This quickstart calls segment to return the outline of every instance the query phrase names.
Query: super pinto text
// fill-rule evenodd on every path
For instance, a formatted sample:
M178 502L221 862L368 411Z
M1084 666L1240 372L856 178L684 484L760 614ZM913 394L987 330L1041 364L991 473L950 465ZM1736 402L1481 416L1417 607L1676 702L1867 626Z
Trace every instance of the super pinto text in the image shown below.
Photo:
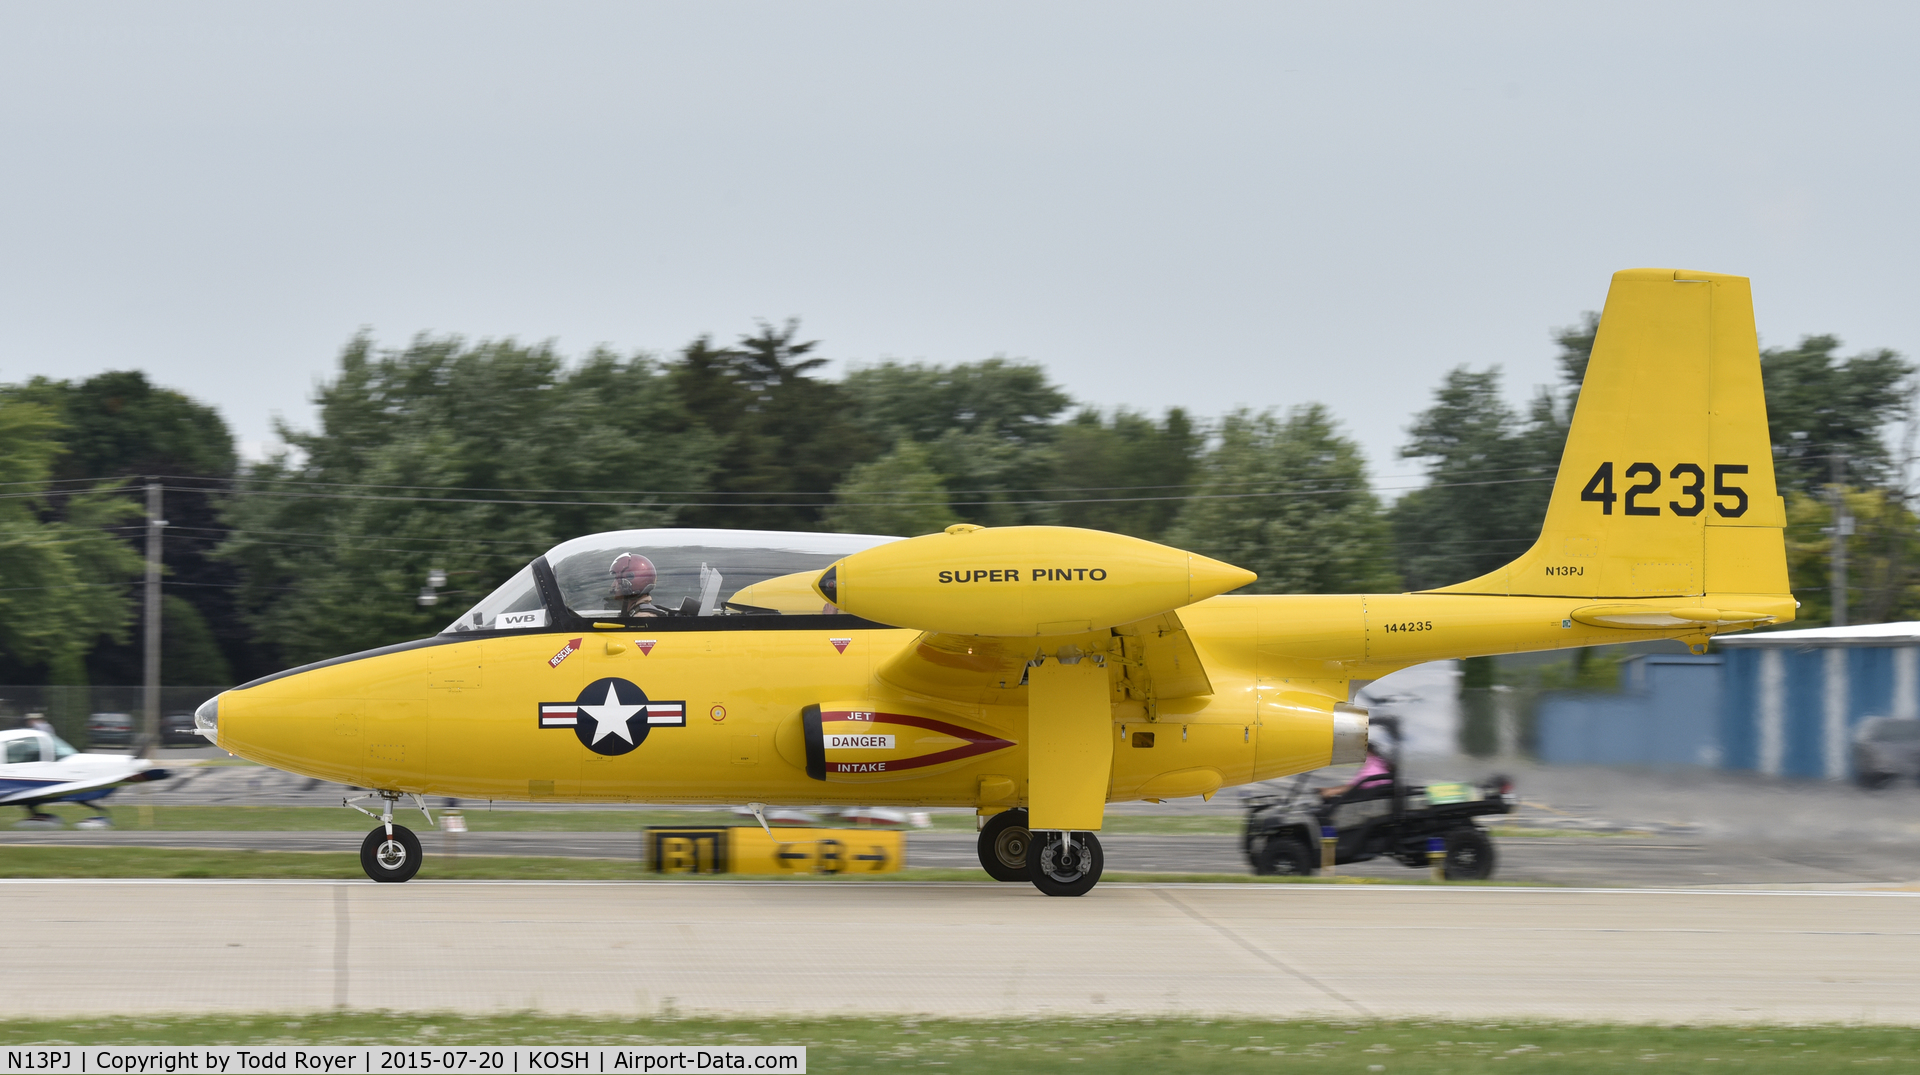
M970 569L966 570L943 570L938 573L938 581L942 584L969 583L998 583L1023 581L1021 569ZM1026 581L1106 581L1107 570L1100 568L1034 568L1026 573Z

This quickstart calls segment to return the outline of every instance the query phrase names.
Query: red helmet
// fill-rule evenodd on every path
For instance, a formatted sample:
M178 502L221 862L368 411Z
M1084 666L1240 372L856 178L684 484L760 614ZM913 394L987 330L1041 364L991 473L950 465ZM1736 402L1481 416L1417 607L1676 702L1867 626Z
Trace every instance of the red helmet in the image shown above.
M655 584L657 577L655 566L646 556L636 553L623 553L612 562L610 571L613 581L613 594L618 597L640 596L649 593Z

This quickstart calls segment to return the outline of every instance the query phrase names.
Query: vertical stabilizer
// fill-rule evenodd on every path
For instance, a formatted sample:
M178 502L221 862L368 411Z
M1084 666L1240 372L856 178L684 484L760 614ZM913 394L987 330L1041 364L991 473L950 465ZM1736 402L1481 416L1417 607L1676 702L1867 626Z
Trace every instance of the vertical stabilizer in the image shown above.
M1504 568L1441 592L1634 599L1725 594L1787 594L1783 501L1776 492L1749 280L1743 277L1664 269L1635 269L1614 274L1540 537L1529 551Z

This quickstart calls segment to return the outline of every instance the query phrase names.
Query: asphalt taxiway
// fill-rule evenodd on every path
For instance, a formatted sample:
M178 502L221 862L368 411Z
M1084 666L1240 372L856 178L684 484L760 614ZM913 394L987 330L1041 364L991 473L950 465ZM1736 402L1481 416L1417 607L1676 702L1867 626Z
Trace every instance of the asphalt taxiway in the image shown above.
M530 1009L632 1016L667 1013L937 1013L947 1015L1201 1014L1564 1018L1718 1022L1837 1021L1920 1024L1920 893L1439 888L1381 886L1105 885L1083 899L1048 899L1026 886L823 882L441 883L0 880L0 957L10 969L5 1003L13 1016L350 1008L478 1012Z

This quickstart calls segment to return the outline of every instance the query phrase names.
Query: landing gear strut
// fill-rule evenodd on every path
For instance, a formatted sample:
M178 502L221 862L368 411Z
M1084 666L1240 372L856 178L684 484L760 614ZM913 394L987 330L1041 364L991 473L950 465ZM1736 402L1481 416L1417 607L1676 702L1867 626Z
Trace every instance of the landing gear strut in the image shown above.
M372 830L363 841L359 858L364 871L373 881L395 883L408 881L418 873L424 857L420 841L412 831L393 822L394 805L401 797L399 792L382 791L377 793L383 804L382 813L378 816L358 805L358 801L376 797L368 795L343 800L343 804L380 820L381 825ZM430 827L433 820L421 797L416 794L411 796Z

